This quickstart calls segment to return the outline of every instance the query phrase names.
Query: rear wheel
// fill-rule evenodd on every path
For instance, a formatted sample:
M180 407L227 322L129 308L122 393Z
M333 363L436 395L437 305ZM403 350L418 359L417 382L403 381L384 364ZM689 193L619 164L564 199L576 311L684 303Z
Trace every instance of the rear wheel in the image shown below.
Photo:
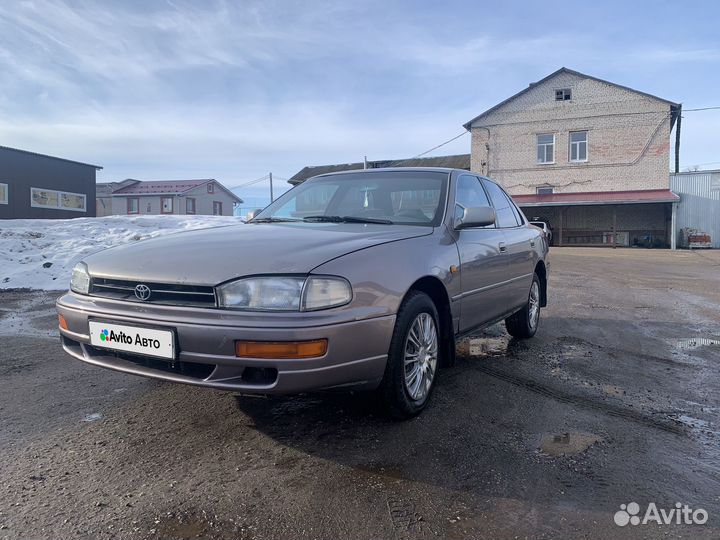
M537 330L539 323L541 297L540 292L540 281L538 275L534 274L530 290L527 304L519 311L505 319L506 329L511 336L519 338L529 338L534 336Z
M418 414L424 409L434 388L440 359L441 345L437 310L432 300L424 293L413 291L408 296L399 310L391 343L384 377L379 389L389 413L396 418L408 418Z

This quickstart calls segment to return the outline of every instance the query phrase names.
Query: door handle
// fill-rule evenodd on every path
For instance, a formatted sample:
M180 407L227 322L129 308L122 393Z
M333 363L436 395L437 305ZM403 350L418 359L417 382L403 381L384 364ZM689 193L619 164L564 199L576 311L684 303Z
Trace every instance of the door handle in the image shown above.
M504 253L505 251L506 253L507 249L505 242L500 242L499 245L498 243L499 251Z

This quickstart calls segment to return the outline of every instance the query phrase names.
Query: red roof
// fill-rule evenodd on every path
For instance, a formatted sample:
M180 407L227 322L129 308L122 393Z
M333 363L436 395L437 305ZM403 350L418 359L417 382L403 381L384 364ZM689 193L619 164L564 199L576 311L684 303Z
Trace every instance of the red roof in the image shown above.
M114 191L112 195L139 195L162 194L180 194L199 186L215 180L211 179L198 179L196 180L174 180L152 181L137 181L127 186Z
M668 189L658 189L654 190L617 191L603 192L579 192L544 194L528 194L511 196L518 206L550 206L583 205L624 204L653 203L665 203L680 202L680 197Z

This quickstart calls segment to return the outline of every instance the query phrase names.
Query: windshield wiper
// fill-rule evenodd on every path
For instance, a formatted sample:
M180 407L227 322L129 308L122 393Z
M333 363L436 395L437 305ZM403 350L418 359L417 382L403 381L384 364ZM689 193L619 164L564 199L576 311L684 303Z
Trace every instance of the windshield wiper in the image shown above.
M252 219L247 223L265 223L286 222L298 222L303 220L290 218L284 218L269 217L265 218Z
M305 216L302 221L330 222L333 223L358 223L381 224L391 225L394 223L390 220L384 219L367 218L356 216L339 216L317 215L315 216Z

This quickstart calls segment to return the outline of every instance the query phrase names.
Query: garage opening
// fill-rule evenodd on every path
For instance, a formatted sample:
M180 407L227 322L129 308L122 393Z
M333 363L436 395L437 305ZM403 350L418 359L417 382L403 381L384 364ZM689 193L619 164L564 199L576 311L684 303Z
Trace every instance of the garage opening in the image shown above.
M522 195L513 197L530 221L545 221L552 230L552 246L634 247L659 248L671 248L673 207L680 198L668 190L653 190L648 192L562 193L546 195Z

